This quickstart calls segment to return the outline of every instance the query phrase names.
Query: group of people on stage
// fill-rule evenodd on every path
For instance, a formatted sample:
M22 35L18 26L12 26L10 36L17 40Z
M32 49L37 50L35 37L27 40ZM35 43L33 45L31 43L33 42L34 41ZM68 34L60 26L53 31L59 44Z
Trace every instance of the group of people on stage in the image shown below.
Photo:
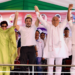
M18 16L18 12L15 13L15 17L13 25L13 27L7 29L8 23L6 21L2 21L0 25L1 25L0 30L0 64L13 64L15 59L20 59L20 64L27 64L27 60L29 59L29 64L41 64L41 58L43 61L46 57L47 61L47 64L50 65L54 65L54 59L57 66L58 65L62 65L62 60L69 57L71 54L72 56L72 65L75 65L75 53L74 55L75 49L75 34L74 36L75 29L71 19L70 9L71 10L73 6L73 4L69 4L68 12L66 18L65 16L65 20L61 23L59 23L59 18L55 16L52 19L52 24L48 24L45 20L44 21L37 6L33 7L35 8L35 11L37 18L34 25L32 25L32 21L33 21L31 16L30 15L25 18L25 25L24 27L17 25ZM45 39L41 37L40 39L39 37L40 33L37 29L38 25L39 27L39 23L40 21L47 30L47 38ZM10 66L0 66L0 71L6 71L10 71ZM72 37L73 38L69 37L69 30L66 26L66 29L65 27L67 23L68 23L71 29L72 33ZM53 75L53 67L48 66L48 72L51 72L49 73L47 74L49 75ZM18 40L17 36L18 38L17 32L15 37L15 33L14 29L16 28L16 30L20 32L21 36L21 38L17 41L15 40ZM63 68L61 67L56 67L56 72L60 72L60 73L56 73L55 75L61 75L61 69ZM21 71L26 71L26 66L21 66ZM71 67L71 72L75 72L75 67ZM39 65L37 68L38 71L42 71L42 69ZM11 74L7 72L3 74L8 75ZM32 71L32 67L30 65L30 71ZM41 36L46 35L43 33L41 33ZM13 65L12 67L11 65L11 69L14 69ZM0 72L0 75L4 75L2 74L4 73ZM21 75L25 75L25 73L21 73ZM74 75L75 73L71 73L71 75ZM38 75L41 75L41 73L38 73ZM63 30L64 32L64 37L63 34ZM17 52L17 48L18 46L18 51ZM32 75L32 73L29 74ZM18 45L17 44L18 42Z

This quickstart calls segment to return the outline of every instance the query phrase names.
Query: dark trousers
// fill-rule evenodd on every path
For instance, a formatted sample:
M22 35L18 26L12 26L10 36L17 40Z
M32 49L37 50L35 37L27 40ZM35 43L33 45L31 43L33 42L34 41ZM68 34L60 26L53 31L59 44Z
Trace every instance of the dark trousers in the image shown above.
M36 62L36 56L35 51L36 53L35 48L34 46L27 46L25 47L21 47L20 54L20 63L23 64L27 64L27 60L29 59L29 64L35 64ZM21 71L25 72L27 67L25 66L21 66ZM30 71L32 71L32 66L30 66ZM21 75L26 75L26 73L21 73ZM29 74L32 75L32 73Z
M36 64L41 64L41 57L37 57L36 60ZM42 67L41 66L37 66L37 70L38 72L42 72ZM38 73L37 75L42 75L42 73Z

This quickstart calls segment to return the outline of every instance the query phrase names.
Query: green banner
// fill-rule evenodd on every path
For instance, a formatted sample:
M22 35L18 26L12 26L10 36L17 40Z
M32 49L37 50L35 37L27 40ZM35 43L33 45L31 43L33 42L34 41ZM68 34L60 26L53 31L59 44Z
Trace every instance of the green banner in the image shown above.
M64 7L62 3L62 5L59 5L57 1L57 4L56 2L52 2L50 3L50 1L48 0L0 0L0 10L34 10L34 6L37 5L38 6L40 10L67 10L69 8L65 6ZM63 4L65 2L65 0L63 0ZM49 1L49 2L47 2L45 1ZM54 0L54 1L55 1L56 0Z

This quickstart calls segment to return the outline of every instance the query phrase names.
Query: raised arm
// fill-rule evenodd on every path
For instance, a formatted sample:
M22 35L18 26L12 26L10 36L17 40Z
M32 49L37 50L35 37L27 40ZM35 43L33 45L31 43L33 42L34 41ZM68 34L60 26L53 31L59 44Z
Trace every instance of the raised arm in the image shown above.
M70 10L72 10L73 4L69 4L69 6L67 16L67 20L70 21L70 15L71 17Z
M18 24L17 26L18 15L18 11L17 13L16 11L15 16L13 25L18 31L20 27L19 26Z
M36 5L35 8L34 6L37 17L42 24L47 28L48 24L45 20L44 21L41 15L40 14L39 9Z
M39 19L37 17L37 20L35 22L36 27L40 26L39 25Z
M71 19L71 15L70 10L72 10L73 4L69 4L68 12L67 15L67 19L69 22L70 27L74 26L73 25Z

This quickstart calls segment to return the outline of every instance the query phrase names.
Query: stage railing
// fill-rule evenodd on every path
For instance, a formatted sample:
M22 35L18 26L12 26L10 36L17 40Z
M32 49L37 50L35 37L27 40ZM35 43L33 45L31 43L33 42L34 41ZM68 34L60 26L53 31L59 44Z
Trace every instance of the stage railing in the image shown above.
M75 65L42 65L30 64L0 64L0 66L32 66L32 72L28 71L0 71L1 72L6 72L19 73L33 73L33 74L34 75L34 73L60 73L60 72L42 72L34 71L34 67L37 66L48 66L53 67L51 66L62 67L75 67ZM75 73L75 72L61 72L62 73Z

